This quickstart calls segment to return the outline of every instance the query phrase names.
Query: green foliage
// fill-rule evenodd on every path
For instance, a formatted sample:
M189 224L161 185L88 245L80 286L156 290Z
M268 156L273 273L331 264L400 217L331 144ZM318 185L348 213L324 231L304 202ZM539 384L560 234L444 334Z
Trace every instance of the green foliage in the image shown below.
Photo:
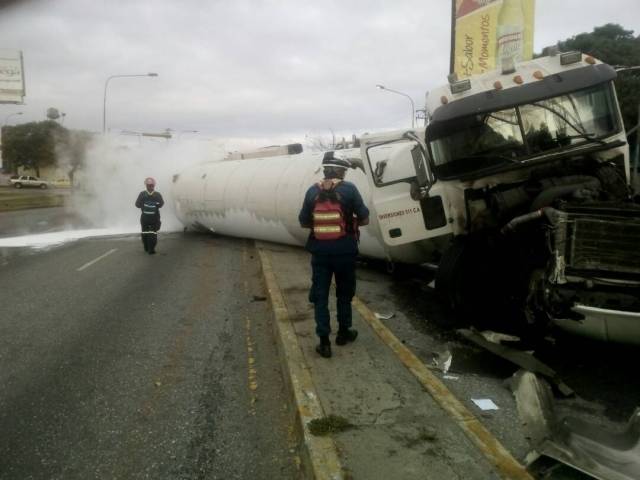
M598 59L613 66L640 66L640 36L634 36L632 30L625 30L622 26L615 24L607 24L596 28L590 33L582 33L559 43L560 51L577 50L593 56ZM615 83L619 102L620 102L625 125L627 131L638 123L638 106L640 102L640 71L634 72L620 72L618 78Z
M54 131L64 128L52 121L34 122L8 127L2 127L3 158L9 171L15 172L19 166L34 168L39 176L39 168L50 165L55 164L55 148Z
M40 168L53 165L68 165L71 177L74 171L83 163L86 148L92 137L89 132L68 130L56 122L47 119L47 121L26 123L14 126L6 126L2 128L2 140L4 169L13 173L17 172L17 168L21 166L35 169L38 176L40 175Z

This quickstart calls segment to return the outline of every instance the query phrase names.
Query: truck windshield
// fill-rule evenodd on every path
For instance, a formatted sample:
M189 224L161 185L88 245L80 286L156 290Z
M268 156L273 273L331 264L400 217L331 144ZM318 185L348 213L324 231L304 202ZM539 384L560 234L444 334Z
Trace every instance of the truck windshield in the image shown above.
M436 174L440 179L472 174L488 168L499 167L556 151L591 142L603 143L600 139L619 131L618 116L610 84L605 84L570 94L530 103L499 111L468 116L451 121L447 128L438 128L439 138L429 138Z

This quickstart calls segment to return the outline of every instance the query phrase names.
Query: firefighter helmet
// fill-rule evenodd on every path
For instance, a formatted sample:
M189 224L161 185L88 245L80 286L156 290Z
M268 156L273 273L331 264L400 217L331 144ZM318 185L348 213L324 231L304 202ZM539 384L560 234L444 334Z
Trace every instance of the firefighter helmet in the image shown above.
M325 152L322 162L322 168L332 167L330 168L346 169L344 170L351 168L351 164L348 160L336 158L333 151Z

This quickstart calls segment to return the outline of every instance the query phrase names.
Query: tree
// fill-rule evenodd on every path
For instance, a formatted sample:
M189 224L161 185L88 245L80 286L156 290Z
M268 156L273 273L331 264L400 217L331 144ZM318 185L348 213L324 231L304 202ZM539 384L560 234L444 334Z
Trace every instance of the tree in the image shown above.
M330 138L323 137L319 135L315 136L306 135L305 138L306 147L311 151L324 151L333 150L335 147L334 140Z
M5 170L17 174L17 168L21 166L34 169L39 177L41 168L52 165L67 166L69 175L73 178L73 173L83 162L87 145L93 136L89 132L68 130L55 121L47 120L48 121L26 123L14 126L6 126L2 128L3 161Z
M75 171L84 164L85 157L87 149L94 136L91 132L80 130L73 130L63 129L59 134L57 140L56 157L58 166L65 166L72 184Z
M607 24L596 28L590 33L582 33L559 43L560 51L576 50L591 55L600 60L613 66L640 66L640 36L634 36L632 30L625 30L622 26L615 24ZM628 131L638 123L638 106L640 102L640 72L621 72L615 82L618 99L620 103L625 126Z
M10 127L3 127L2 131L3 139L3 159L8 165L9 171L16 172L18 167L21 166L35 169L38 176L40 168L55 164L55 145L54 132L62 127L52 120L43 122L32 122Z

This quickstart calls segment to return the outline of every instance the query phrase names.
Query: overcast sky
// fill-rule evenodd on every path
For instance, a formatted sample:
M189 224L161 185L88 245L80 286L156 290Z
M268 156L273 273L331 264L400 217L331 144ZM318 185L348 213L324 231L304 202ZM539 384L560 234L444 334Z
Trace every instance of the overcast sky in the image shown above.
M0 9L0 47L23 50L27 92L24 106L0 105L0 123L11 113L21 111L24 115L11 117L11 123L44 119L46 109L53 106L66 113L65 126L98 131L102 128L103 91L106 78L115 74L159 73L157 78L128 78L111 80L108 91L108 127L138 131L197 130L209 138L251 138L303 140L304 135L327 135L330 128L342 134L405 127L411 120L409 100L374 88L377 83L408 93L420 108L427 90L446 81L449 66L450 0L315 0L180 0L32 0L12 3ZM611 21L633 30L640 26L640 3L636 0L537 0L535 50Z

